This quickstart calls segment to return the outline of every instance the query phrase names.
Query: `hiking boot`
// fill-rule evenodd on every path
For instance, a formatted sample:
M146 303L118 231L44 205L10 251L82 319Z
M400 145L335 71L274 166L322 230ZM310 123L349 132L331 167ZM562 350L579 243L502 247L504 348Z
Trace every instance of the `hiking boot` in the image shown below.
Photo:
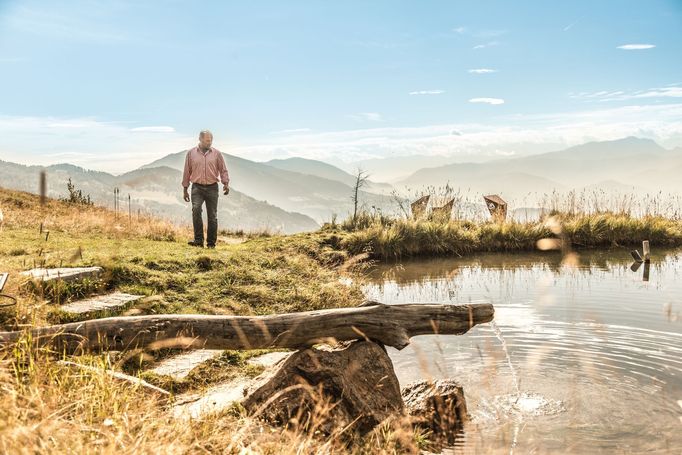
M217 247L214 245L207 245L207 248L210 249L214 249Z
M203 248L203 242L199 243L200 242L190 241L188 243L189 246L199 247Z

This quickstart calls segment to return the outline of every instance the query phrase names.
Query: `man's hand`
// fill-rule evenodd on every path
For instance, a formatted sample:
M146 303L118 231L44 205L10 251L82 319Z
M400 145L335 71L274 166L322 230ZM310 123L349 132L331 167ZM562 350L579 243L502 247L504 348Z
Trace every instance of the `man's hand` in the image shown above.
M228 185L223 185L223 191L224 195L228 195L229 193L229 189Z
M183 188L183 198L185 202L190 202L190 196L187 188Z

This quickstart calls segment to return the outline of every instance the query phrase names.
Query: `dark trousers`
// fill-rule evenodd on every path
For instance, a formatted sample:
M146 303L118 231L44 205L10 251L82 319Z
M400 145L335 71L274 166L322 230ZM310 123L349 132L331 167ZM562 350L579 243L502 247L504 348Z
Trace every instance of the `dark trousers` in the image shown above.
M192 213L194 236L194 242L201 245L203 244L204 238L202 214L202 206L205 201L207 214L207 246L215 246L217 239L217 208L219 193L218 183L210 185L204 185L193 183L191 191Z

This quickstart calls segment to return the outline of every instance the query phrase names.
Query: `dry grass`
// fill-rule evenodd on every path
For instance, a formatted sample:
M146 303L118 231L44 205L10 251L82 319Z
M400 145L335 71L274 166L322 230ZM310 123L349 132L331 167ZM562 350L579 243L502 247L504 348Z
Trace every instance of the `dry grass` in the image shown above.
M0 359L0 386L3 392L0 398L0 446L3 453L32 454L77 453L157 453L172 454L217 453L316 454L345 453L416 453L427 441L425 434L414 432L406 420L400 419L382 426L363 438L357 439L340 428L330 435L323 435L318 431L331 404L321 397L316 397L317 405L308 430L274 428L233 408L191 420L170 417L169 409L173 399L169 402L141 387L116 381L106 374L74 369L58 364L48 352L32 350L27 340L11 351L5 351ZM78 360L101 369L110 367L112 362L108 356Z
M86 233L95 234L117 239L134 238L143 238L153 240L166 240L170 241L189 236L189 228L181 228L167 221L145 215L128 217L127 214L117 214L102 207L67 203L48 198L45 205L41 207L39 203L40 197L27 193L0 188L0 206L4 213L5 223L5 229L31 229L40 230L44 233L48 232L64 232L73 235Z

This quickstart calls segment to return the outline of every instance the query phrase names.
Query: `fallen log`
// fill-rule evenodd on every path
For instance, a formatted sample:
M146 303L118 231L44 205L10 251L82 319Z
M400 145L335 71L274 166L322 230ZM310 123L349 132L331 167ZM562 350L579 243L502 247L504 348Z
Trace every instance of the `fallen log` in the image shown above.
M491 321L494 315L492 304L416 304L386 305L377 303L358 307L261 316L183 315L157 315L114 317L57 325L16 332L0 332L0 345L10 344L29 334L35 346L49 346L61 353L69 354L92 351L140 349L152 349L156 346L169 347L168 340L179 339L183 348L224 349L251 349L282 348L299 349L330 341L371 340L400 349L408 345L412 336L431 334L464 334L474 325Z

